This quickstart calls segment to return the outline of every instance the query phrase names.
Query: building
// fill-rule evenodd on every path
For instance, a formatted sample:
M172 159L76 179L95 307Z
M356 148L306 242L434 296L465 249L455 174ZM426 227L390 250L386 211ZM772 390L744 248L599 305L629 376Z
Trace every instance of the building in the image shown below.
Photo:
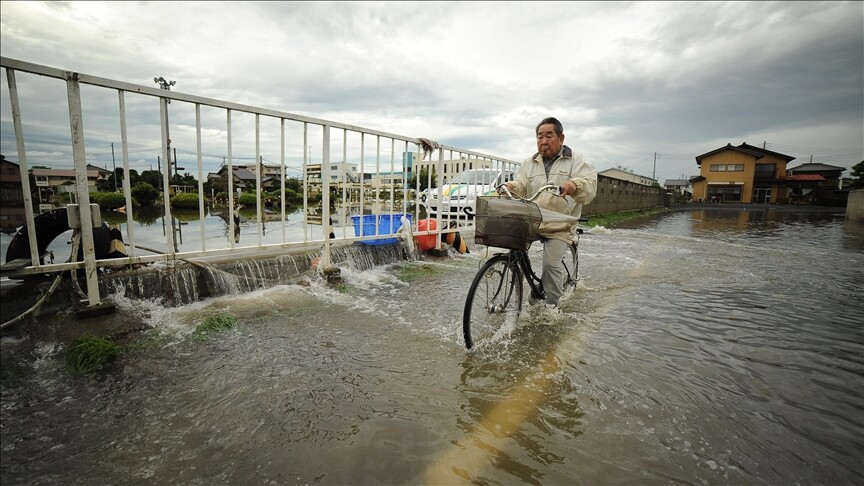
M788 201L787 190L787 183L804 181L787 180L787 165L794 157L750 145L745 142L738 146L728 145L695 157L700 173L696 178L692 179L694 200L710 202L775 203Z
M256 186L257 175L245 166L232 166L233 171L232 182L235 190L240 189L247 191L252 191ZM261 185L263 190L273 190L274 178L269 176L261 176ZM218 179L227 185L227 172L228 166L224 165L218 172ZM214 181L214 178L208 173L208 181ZM278 182L278 177L274 180Z
M624 169L620 167L605 170L598 173L598 176L603 176L614 179L631 182L638 185L652 186L656 183L655 179L640 175Z
M788 168L787 173L788 198L790 203L812 204L834 206L845 206L849 190L848 185L843 184L842 174L846 168L819 163L806 163L795 167Z
M39 212L52 209L55 197L68 195L69 201L75 202L77 197L75 169L54 169L37 166L30 170L35 188L36 201L39 205ZM88 192L97 192L96 181L108 179L112 172L88 164L86 171Z
M329 180L331 185L342 183L359 183L361 178L357 169L357 164L342 162L341 161L329 164ZM322 184L322 168L321 164L306 164L306 180L311 184Z
M409 181L416 173L418 176L422 173L424 169L430 174L440 175L443 183L446 183L462 171L475 169L492 168L492 161L483 159L471 158L463 158L440 161L442 169L440 174L438 174L438 160L423 160L423 152L405 152L403 155L403 165ZM436 181L433 181L432 186L438 185ZM430 167L434 169L430 171Z
M693 188L691 180L696 177L692 177L688 179L666 179L663 184L664 189L677 195L677 197L687 200L691 199L692 197Z
M10 234L14 233L18 227L23 226L26 220L25 212L24 197L22 186L21 173L19 164L6 160L5 156L0 155L0 229L3 233Z

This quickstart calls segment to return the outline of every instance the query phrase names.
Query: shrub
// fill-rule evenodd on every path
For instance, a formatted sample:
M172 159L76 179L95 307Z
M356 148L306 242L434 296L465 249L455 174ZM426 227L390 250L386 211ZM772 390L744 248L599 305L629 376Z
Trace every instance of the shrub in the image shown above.
M144 206L150 206L155 203L159 196L159 192L151 185L145 182L138 182L132 189L132 195L138 204Z
M173 196L170 200L171 206L177 208L193 208L198 209L198 193L178 193ZM204 199L207 206L208 200L205 195Z
M102 209L111 210L124 206L126 203L124 194L113 192L92 192L90 196L91 203L98 204Z
M242 193L239 198L236 198L235 201L236 203L241 204L245 206L255 206L257 203L256 193Z

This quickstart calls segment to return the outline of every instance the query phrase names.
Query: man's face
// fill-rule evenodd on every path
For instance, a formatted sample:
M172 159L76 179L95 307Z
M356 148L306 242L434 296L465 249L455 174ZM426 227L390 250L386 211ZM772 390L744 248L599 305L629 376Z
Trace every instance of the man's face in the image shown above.
M558 135L556 134L554 125L550 124L544 124L539 127L537 131L537 147L542 156L548 159L554 157L560 151L564 141L564 134Z

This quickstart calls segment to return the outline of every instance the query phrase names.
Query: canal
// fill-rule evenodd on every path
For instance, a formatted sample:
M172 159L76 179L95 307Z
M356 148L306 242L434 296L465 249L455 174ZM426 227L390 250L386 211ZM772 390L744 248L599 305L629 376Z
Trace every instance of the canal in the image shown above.
M317 279L170 308L117 298L119 313L98 322L76 322L67 316L43 316L37 324L2 339L2 484L521 484L864 484L864 300L864 233L844 226L842 213L708 208L673 212L623 228L589 230L580 243L580 285L562 300L563 316L553 319L528 307L513 335L491 347L467 353L460 333L463 298L485 250L395 264L364 271L343 268L344 286L328 286ZM103 333L121 327L139 329L124 336L136 345L96 377L75 376L65 365L65 344L87 328ZM221 311L237 316L239 327L206 340L191 339L196 322Z

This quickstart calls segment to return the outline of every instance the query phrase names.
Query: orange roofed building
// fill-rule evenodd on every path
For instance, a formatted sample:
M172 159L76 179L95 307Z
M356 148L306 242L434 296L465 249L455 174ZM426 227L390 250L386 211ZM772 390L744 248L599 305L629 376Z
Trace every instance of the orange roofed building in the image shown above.
M744 143L736 147L731 144L695 157L701 175L691 179L694 200L709 202L732 202L765 204L787 202L787 164L796 158Z

